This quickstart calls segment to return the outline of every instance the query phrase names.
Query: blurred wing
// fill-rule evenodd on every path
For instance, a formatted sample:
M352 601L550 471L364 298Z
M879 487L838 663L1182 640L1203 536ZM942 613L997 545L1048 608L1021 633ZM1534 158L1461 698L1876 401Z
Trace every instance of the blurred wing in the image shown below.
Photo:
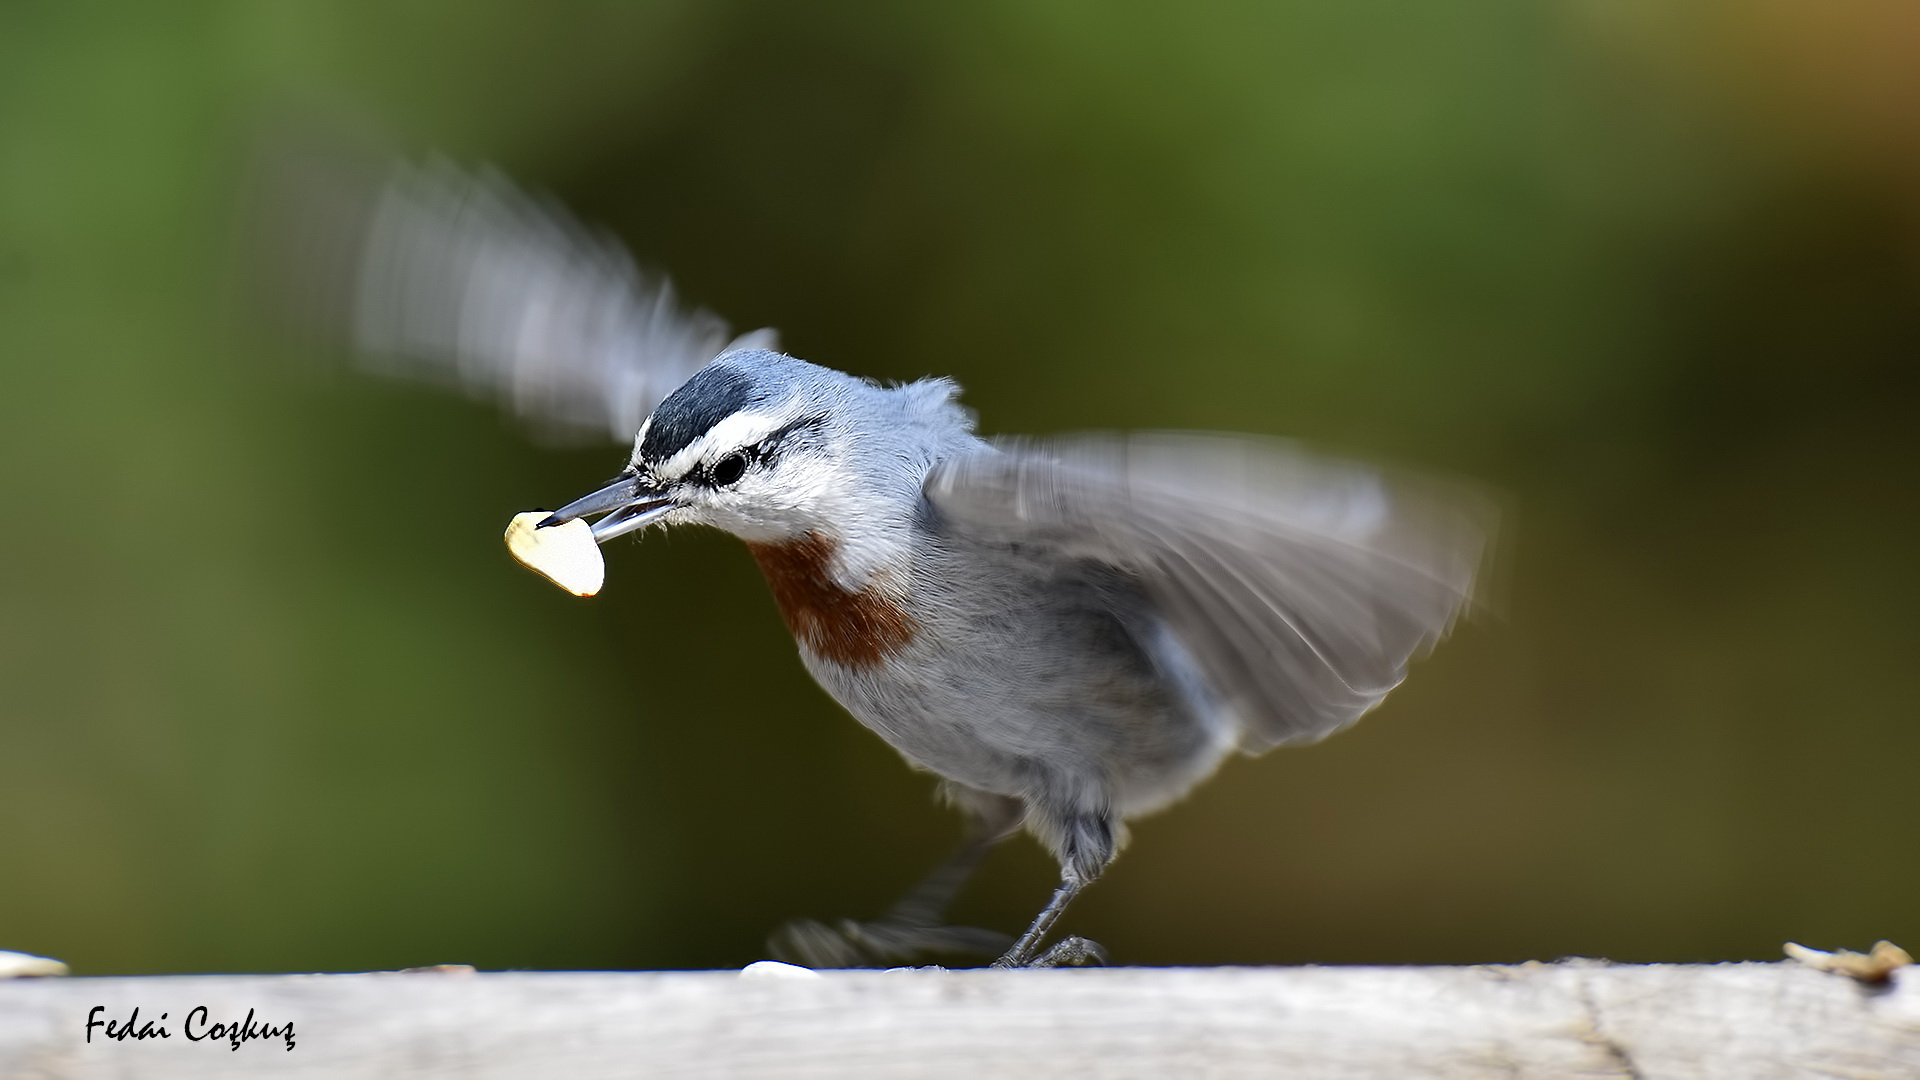
M1471 493L1312 456L1288 444L1240 437L1152 433L1123 437L1088 436L1050 442L1017 441L940 465L928 478L925 492L953 529L980 537L1048 547L1067 555L1100 561L1136 575L1223 705L1240 724L1242 748L1250 752L1321 738L1356 720L1404 678L1408 661L1433 646L1468 604L1491 536L1492 507Z
M495 172L468 173L439 162L425 166L401 165L378 184L333 182L332 189L299 197L309 220L293 287L311 295L296 298L310 317L319 313L328 336L347 338L369 367L385 373L459 383L476 396L498 399L548 437L575 443L585 436L629 443L654 406L710 360L735 348L777 348L776 334L765 329L735 339L724 321L706 311L681 307L668 280L642 271L614 239L586 230L553 203L521 193Z

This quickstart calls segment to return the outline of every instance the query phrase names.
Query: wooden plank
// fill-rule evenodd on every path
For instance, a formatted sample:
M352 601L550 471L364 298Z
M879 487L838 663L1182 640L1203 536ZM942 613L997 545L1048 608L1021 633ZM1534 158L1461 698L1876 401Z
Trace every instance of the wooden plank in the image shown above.
M776 979L733 972L390 974L41 979L0 982L0 1077L832 1077L1483 1077L1920 1077L1920 968L1904 968L1879 988L1793 964L1624 965L1574 962L1447 968L1108 969L1022 972L837 972ZM135 1009L168 1030L168 1039L109 1041L87 1019L125 1021ZM240 1043L205 1037L212 1023L244 1020L251 1010L256 1026L293 1024L292 1046L279 1034Z

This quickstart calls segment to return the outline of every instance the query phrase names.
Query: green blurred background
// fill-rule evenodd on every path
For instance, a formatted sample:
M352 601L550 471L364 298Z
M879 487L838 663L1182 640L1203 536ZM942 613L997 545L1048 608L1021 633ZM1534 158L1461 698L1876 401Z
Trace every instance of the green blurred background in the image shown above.
M736 326L778 325L798 355L871 376L956 375L991 432L1150 426L1260 430L1479 477L1511 494L1502 614L1461 630L1369 721L1321 746L1235 762L1181 806L1137 825L1133 846L1068 919L1125 963L1466 962L1595 954L1630 960L1772 958L1785 938L1828 947L1920 938L1916 705L1920 284L1920 10L1901 0L1446 0L908 3L101 2L10 1L0 9L0 874L0 946L66 958L80 973L388 968L439 962L529 968L741 965L783 918L876 915L957 836L930 787L811 685L745 552L728 537L682 532L613 550L607 594L581 604L510 564L498 536L511 512L580 495L617 467L621 451L542 452L490 409L424 388L302 373L285 344L248 327L232 252L249 148L288 117L322 115L508 172L611 228ZM1050 863L1025 839L997 853L958 914L1014 930L1052 884Z

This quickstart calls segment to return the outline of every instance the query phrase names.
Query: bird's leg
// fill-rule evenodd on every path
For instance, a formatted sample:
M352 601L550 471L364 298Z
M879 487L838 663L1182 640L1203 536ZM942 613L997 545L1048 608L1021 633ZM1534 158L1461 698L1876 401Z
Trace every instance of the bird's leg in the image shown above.
M834 926L807 919L791 921L777 930L768 943L773 956L810 967L831 968L879 966L906 961L926 952L989 954L1006 946L1006 934L978 928L946 926L939 921L943 912L995 840L971 835L957 850L877 921L842 920Z
M883 917L882 921L913 925L932 925L940 918L977 867L984 856L997 842L998 838L971 833L952 854L898 901Z
M1026 966L1030 968L1048 968L1062 966L1084 966L1089 964L1106 965L1109 957L1103 947L1089 939L1077 936L1070 936L1062 939Z
M1110 863L1118 846L1115 824L1103 815L1064 815L1055 829L1046 829L1046 818L1042 818L1043 835L1050 833L1058 837L1056 850L1061 854L1061 882L1049 900L1017 942L991 966L1002 969L1049 967L1106 962L1106 953L1097 943L1075 936L1066 937L1042 953L1042 943L1071 902Z
M1018 815L975 813L969 815L968 833L961 846L876 921L843 920L832 926L813 920L796 920L781 927L768 941L770 952L779 958L817 968L878 966L909 960L927 952L989 955L1006 947L1008 936L995 930L942 925L940 918L988 851L1018 826Z
M1105 963L1107 955L1099 945L1087 939L1075 936L1065 938L1043 953L1040 946L1061 915L1086 884L1069 872L1055 891L1047 904L1013 946L993 964L993 968L1036 968L1083 964L1089 961Z

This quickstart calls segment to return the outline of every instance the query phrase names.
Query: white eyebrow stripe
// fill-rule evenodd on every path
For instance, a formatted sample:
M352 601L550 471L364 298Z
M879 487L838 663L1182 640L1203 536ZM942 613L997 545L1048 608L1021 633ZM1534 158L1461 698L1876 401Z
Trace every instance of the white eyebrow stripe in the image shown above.
M653 418L650 414L642 423L634 438L632 451L630 455L630 463L637 468L641 463L642 457L640 448L653 422Z
M660 465L657 472L664 478L676 478L684 475L708 453L717 448L733 449L754 444L783 427L789 421L791 409L777 413L742 411L726 417Z

